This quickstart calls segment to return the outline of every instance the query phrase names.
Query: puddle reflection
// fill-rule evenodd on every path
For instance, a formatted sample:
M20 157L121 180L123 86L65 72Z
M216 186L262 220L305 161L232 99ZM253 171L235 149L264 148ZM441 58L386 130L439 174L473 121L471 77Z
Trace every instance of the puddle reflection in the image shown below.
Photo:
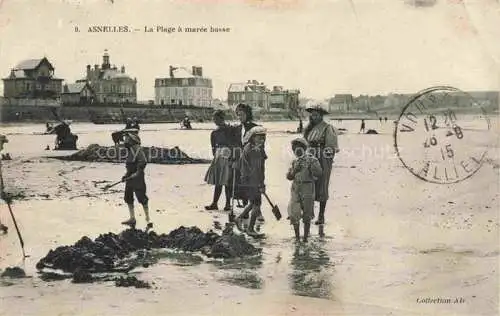
M332 292L333 265L328 254L322 244L311 243L306 245L300 244L296 245L291 262L292 270L288 276L291 288L294 295L305 296L319 298L332 298Z

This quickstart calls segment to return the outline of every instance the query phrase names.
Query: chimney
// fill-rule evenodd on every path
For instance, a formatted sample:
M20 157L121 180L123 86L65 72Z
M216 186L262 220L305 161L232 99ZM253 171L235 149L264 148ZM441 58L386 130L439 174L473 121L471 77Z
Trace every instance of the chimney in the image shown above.
M196 66L192 66L192 75L194 76L198 76L197 66L196 68Z
M202 67L197 67L198 71L198 74L201 78L203 76L202 69Z
M174 67L170 65L169 68L169 72L170 78L174 78L174 74L173 72L175 68Z
M121 73L124 74L125 72L125 67L123 64L121 67Z
M251 80L247 80L247 84L250 84L251 82Z

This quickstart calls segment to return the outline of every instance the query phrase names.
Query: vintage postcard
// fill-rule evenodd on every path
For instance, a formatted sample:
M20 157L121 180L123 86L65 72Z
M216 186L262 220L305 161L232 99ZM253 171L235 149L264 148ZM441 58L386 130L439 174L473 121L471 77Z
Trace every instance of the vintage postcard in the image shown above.
M499 245L500 167L499 136L500 67L500 2L496 0L61 0L0 0L0 196L0 315L499 315Z

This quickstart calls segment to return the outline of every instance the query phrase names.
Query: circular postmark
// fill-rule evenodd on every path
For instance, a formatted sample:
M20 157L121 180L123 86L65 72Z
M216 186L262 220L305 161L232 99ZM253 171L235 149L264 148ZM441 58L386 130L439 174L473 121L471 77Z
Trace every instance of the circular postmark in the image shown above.
M415 176L425 181L441 184L447 184L460 182L474 175L481 167L487 152L487 148L484 144L489 136L490 122L483 107L469 94L453 87L445 86L439 86L426 89L418 93L404 106L403 110L395 124L394 135L394 144L397 156L405 167Z

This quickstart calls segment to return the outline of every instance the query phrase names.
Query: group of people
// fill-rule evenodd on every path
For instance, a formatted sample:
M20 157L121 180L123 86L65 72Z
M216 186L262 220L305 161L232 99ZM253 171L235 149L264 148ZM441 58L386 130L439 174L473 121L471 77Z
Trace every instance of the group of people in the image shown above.
M261 210L262 196L266 192L265 179L265 163L268 157L265 148L267 130L254 122L252 108L245 104L240 104L235 108L240 125L232 126L226 123L223 111L214 111L213 120L217 128L209 135L214 158L205 175L205 181L214 186L213 201L204 209L216 211L223 188L225 193L225 211L233 211L232 198L237 199L242 202L243 211L235 219L236 227L250 236L257 237L261 235L255 229L256 222L264 220ZM309 123L304 129L303 136L292 140L290 145L295 157L284 177L292 181L288 214L288 218L294 229L296 239L300 241L300 220L304 225L303 241L307 241L310 233L310 226L315 217L314 212L314 201L319 202L319 212L315 225L324 225L326 204L329 198L329 185L334 157L339 151L336 130L324 120L325 110L318 106L306 109L310 114ZM134 195L142 206L148 228L152 227L148 205L149 199L146 193L145 171L147 159L141 145L138 121L128 120L125 130L111 134L115 145L122 142L127 149L126 172L121 180L125 185L124 200L128 206L129 218L121 224L136 226ZM0 151L6 139L0 137ZM249 219L248 228L243 226L244 219ZM0 223L0 230L5 226ZM3 182L1 190L3 196Z
M217 127L210 135L212 150L214 157L205 177L207 183L215 186L212 203L204 208L208 210L218 210L218 202L224 188L226 201L224 210L232 211L231 199L235 198L243 201L244 208L241 214L235 218L236 227L250 236L256 237L260 236L255 227L257 220L263 220L261 209L262 200L261 196L265 193L265 164L267 157L265 150L266 134L266 129L253 121L252 108L245 104L239 104L236 108L236 114L241 124L234 126L226 124L223 111L215 111L213 118L214 122ZM310 233L310 225L314 217L314 201L319 202L319 213L315 224L320 225L324 224L326 204L329 197L329 184L334 156L339 150L336 131L332 126L324 121L323 116L328 113L319 106L306 109L310 114L309 123L304 130L304 136L291 141L291 147L295 157L288 171L285 175L287 179L292 181L290 202L288 208L288 218L293 226L296 239L300 240L300 219L304 224L303 241L307 241ZM249 219L248 227L244 227L243 223L244 219Z

